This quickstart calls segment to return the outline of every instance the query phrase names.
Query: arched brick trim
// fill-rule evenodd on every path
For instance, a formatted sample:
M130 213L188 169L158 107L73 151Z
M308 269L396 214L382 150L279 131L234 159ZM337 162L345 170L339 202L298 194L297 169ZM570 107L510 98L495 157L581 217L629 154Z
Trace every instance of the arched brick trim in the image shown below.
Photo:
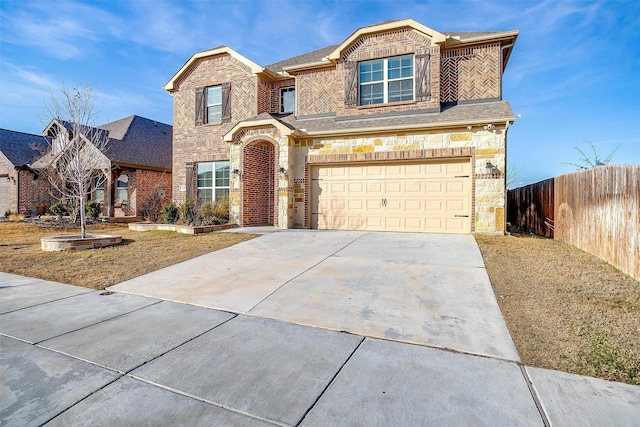
M277 142L268 137L256 136L245 141L241 148L241 164L242 176L240 194L240 226L270 225L277 226L278 193L277 188L277 178L276 167L278 158Z

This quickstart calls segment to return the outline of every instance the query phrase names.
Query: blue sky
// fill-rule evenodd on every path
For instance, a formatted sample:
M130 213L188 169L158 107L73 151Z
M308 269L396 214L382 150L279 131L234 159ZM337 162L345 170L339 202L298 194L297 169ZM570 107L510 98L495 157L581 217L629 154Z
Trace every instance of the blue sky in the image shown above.
M95 88L101 123L135 114L172 124L172 97L161 88L193 53L225 44L262 66L342 41L358 28L391 19L412 18L438 31L487 31L520 30L520 34L504 76L503 98L509 100L515 113L522 115L508 132L508 160L520 170L520 182L529 183L575 170L562 162L578 162L579 156L573 147L589 148L584 141L592 141L600 154L606 155L619 145L612 163L640 164L640 4L637 0L581 1L438 1L311 1L307 0L243 1L173 1L151 0L104 1L2 0L0 4L0 128L39 134L45 126L40 122L46 100L58 91L61 83L70 86L86 82Z

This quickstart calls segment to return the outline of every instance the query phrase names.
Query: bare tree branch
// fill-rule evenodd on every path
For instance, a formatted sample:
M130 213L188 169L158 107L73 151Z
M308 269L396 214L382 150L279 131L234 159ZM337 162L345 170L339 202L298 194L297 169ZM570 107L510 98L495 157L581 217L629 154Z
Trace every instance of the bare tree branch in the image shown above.
M577 146L573 148L580 154L580 158L577 163L567 162L563 163L576 167L577 170L588 169L609 164L611 161L615 152L616 152L620 145L617 145L603 160L600 156L596 149L594 144L589 141L584 142L589 145L593 153L592 155L586 154L584 150Z
M95 121L97 113L94 109L94 97L92 87L86 84L69 89L62 84L59 97L52 96L45 108L45 116L47 131L47 136L51 138L51 143L44 147L43 156L32 165L50 182L52 188L62 199L71 201L78 210L83 238L86 237L86 222L85 205L92 188L92 183L103 174L102 170L110 170L109 162L104 154L108 148L109 138L107 131L96 126Z

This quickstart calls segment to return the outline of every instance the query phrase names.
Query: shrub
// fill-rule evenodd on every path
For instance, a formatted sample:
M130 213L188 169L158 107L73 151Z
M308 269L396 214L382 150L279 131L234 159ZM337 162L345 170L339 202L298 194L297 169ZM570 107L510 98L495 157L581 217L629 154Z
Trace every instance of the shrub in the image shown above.
M24 221L25 217L24 215L16 213L11 213L9 216L9 221L20 222L20 221Z
M195 211L195 204L193 200L187 199L182 203L178 206L179 214L179 218L178 222L181 224L190 225L194 224L196 218Z
M58 201L49 207L49 211L54 215L60 217L64 216L67 212L66 208L63 203L62 201Z
M49 215L42 215L41 217L40 215L40 220L44 222L51 222L53 219L53 217Z
M142 214L144 215L147 220L156 223L160 217L162 206L162 200L165 194L163 190L158 186L154 187L154 191L150 197L146 199L141 209Z
M179 211L177 207L174 202L170 202L161 206L160 213L160 218L163 223L168 223L172 224L177 222L179 218Z
M216 218L215 213L214 203L207 201L198 207L198 214L201 225L214 225L219 224L219 220Z
M85 209L86 213L89 219L94 220L96 220L101 213L101 208L100 203L99 203L95 201L90 201L86 204Z
M11 214L15 213L10 209L9 209L4 213L4 217L7 218L9 218Z
M224 196L226 197L217 198L214 204L214 216L218 219L219 223L223 224L224 223L228 223L229 219L229 196Z

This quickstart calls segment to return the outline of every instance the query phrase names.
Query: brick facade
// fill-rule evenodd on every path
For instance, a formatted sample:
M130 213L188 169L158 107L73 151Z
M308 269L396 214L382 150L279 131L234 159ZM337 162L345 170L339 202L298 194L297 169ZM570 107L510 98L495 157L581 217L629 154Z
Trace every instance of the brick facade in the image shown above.
M503 42L490 41L484 32L474 44L459 41L470 35L455 36L450 40L440 33L423 32L418 26L404 24L391 29L385 24L380 24L385 30L359 31L329 56L292 65L288 59L285 71L267 72L257 66L252 69L233 55L216 50L209 56L198 57L188 70L182 69L171 81L168 89L174 97L174 199L183 200L186 192L177 190L185 184L185 167L187 163L228 159L234 173L230 180L230 221L243 225L273 224L281 228L310 227L310 168L319 164L351 164L362 162L425 161L468 158L472 169L471 188L472 231L497 233L504 231L506 136L512 113L504 113L497 122L481 108L476 110L493 119L489 123L470 116L461 116L456 123L424 125L417 121L416 128L403 131L392 129L369 131L379 126L378 117L410 117L411 113L430 114L430 120L444 112L452 103L501 101ZM414 97L412 101L360 106L352 100L353 74L359 61L387 58L400 55L414 55L414 70L426 70L414 79ZM195 87L219 84L231 81L233 109L231 123L198 126L194 125ZM280 87L296 86L296 111L292 122L268 114L279 113ZM333 118L335 126L328 125L315 134L304 125L325 117ZM338 124L360 120L362 128L352 127L340 133ZM283 126L289 123L296 128L289 131ZM487 171L488 161L494 167Z
M257 115L259 102L265 106L271 103L266 101L266 96L272 92L271 88L265 85L246 65L227 54L199 60L177 83L177 89L173 94L174 111L173 136L173 184L172 193L175 200L184 201L186 197L186 163L206 162L220 160L229 160L229 146L222 141L222 137L237 122ZM195 88L219 85L231 81L231 123L195 125L196 106L195 95Z
M275 194L274 190L275 182L275 152L274 145L266 141L257 140L245 145L243 152L242 198L242 226L275 225L274 219L275 207Z
M51 193L51 187L47 179L30 170L23 169L18 172L17 190L18 206L13 210L17 211L19 207L24 206L26 209L25 216L32 216L38 215L38 206L43 205L48 209L52 204L57 202L60 198L54 197Z

